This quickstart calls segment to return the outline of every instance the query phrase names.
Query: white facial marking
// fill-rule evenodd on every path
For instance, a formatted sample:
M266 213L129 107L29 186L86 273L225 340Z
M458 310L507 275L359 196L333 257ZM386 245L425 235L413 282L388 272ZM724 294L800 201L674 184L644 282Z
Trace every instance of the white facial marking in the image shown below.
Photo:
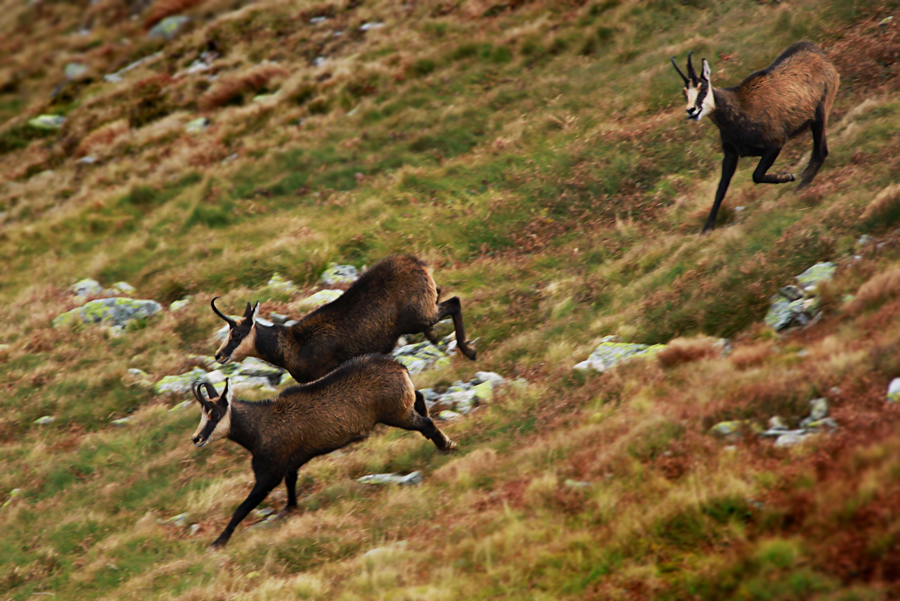
M226 437L230 434L232 405L230 399L225 414L215 427L213 431L210 435L207 441L209 443L219 440Z
M256 356L255 342L256 326L255 321L250 330L233 352L230 358L236 361L240 361L249 356Z

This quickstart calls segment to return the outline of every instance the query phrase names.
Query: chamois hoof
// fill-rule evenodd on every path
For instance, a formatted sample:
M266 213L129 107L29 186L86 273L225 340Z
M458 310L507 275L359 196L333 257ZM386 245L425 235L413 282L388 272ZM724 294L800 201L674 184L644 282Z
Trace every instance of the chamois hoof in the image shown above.
M222 549L227 544L227 540L216 539L207 547L207 551L212 552Z
M474 349L469 349L466 351L462 351L462 348L461 351L469 360L475 361L477 356L477 351Z
M448 443L442 451L445 453L449 453L454 452L458 450L458 444L453 441L448 439Z
M272 518L272 521L282 521L286 519L292 515L299 512L297 505L292 507L286 507L279 512L276 516Z

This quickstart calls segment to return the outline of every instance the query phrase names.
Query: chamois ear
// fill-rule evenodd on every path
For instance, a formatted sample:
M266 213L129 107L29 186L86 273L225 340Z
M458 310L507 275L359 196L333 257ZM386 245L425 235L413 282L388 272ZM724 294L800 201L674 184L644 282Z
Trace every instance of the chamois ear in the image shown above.
M258 300L253 308L252 315L252 323L255 324L257 320L260 306L260 304Z
M252 318L254 313L253 308L250 302L247 302L247 303L243 317L246 319Z
M704 58L702 61L702 72L701 79L707 83L710 83L710 79L711 71L708 61Z

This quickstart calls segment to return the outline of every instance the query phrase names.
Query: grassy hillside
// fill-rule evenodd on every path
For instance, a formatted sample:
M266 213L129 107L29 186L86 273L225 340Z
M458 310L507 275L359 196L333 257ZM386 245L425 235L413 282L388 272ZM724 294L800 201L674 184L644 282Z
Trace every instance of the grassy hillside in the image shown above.
M890 599L900 595L900 405L885 402L888 383L900 373L900 4L894 0L763 2L689 0L453 0L389 1L39 0L1 3L0 38L0 334L0 597L72 599ZM207 307L212 295L233 312L256 298L269 310L294 316L329 262L368 265L392 251L427 259L445 296L458 295L480 358L415 376L417 387L445 386L483 369L526 380L460 420L440 424L461 448L445 456L417 434L385 429L362 443L313 461L300 471L301 514L270 527L250 529L261 517L247 518L224 551L205 551L253 482L246 452L230 441L197 450L189 440L199 418L197 406L170 412L181 401L129 385L126 370L137 367L158 378L191 370L195 354L212 355L221 321ZM811 187L752 185L753 160L742 160L713 234L698 237L717 184L721 153L714 124L684 122L679 78L667 61L690 51L711 61L714 85L733 85L801 38L825 47L843 77L827 131L831 154ZM167 303L190 296L188 306L143 320L118 337L98 328L53 328L50 320L79 304L66 288L84 277L136 286L136 297ZM805 268L826 259L838 265L837 276L820 291L823 320L780 336L762 323L771 297ZM837 430L784 449L750 431L776 414L795 424L816 397L828 397ZM608 334L638 344L673 343L659 359L634 360L602 375L572 371ZM365 473L422 471L418 487L373 488L355 481ZM786 147L775 168L802 171L811 149L806 135ZM172 41L148 38L147 29L171 14L191 17ZM744 436L723 442L707 431L722 420L746 420ZM27 121L45 113L67 118L59 130L36 130ZM275 272L301 285L300 294L285 294L266 285ZM286 497L282 486L262 506L279 509ZM732 352L722 356L714 342L728 337ZM189 133L187 123L203 118L209 123ZM70 62L87 69L67 80Z

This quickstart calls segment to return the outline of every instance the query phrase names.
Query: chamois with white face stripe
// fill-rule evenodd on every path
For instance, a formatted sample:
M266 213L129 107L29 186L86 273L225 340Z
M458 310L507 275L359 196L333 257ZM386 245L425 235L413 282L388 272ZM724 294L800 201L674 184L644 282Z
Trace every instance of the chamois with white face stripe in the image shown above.
M312 459L367 438L377 423L419 432L433 442L440 451L453 451L457 446L430 420L423 396L415 390L406 368L390 358L373 354L352 359L322 378L310 383L288 387L272 400L255 402L236 400L228 380L219 396L209 383L193 383L193 393L202 408L200 425L191 439L198 448L221 438L231 439L251 452L255 483L249 495L238 507L228 525L211 546L220 547L226 544L237 526L283 479L287 489L287 505L281 514L285 515L297 509L296 483L299 468Z
M714 229L718 211L741 156L761 157L753 175L753 182L774 184L795 181L794 175L786 172L768 174L769 170L788 140L808 130L812 132L813 146L810 162L802 173L798 190L812 182L828 154L825 128L840 80L837 70L818 46L806 41L790 45L768 68L752 73L736 87L716 88L711 85L709 62L703 58L701 74L697 75L688 53L687 76L680 70L673 56L672 63L684 82L687 120L698 121L706 115L719 128L724 155L721 177L711 211L701 233Z
M368 353L390 354L401 335L421 332L433 343L438 343L432 327L447 316L452 316L459 352L474 361L477 352L467 343L459 297L454 297L439 303L440 292L424 262L412 256L393 255L382 259L367 270L337 299L316 309L291 326L276 325L264 326L257 321L259 302L254 306L248 303L243 317L236 320L223 314L215 305L216 296L211 302L212 310L230 325L229 336L216 353L216 359L223 364L252 356L286 369L297 382L309 382L323 376L348 359Z

